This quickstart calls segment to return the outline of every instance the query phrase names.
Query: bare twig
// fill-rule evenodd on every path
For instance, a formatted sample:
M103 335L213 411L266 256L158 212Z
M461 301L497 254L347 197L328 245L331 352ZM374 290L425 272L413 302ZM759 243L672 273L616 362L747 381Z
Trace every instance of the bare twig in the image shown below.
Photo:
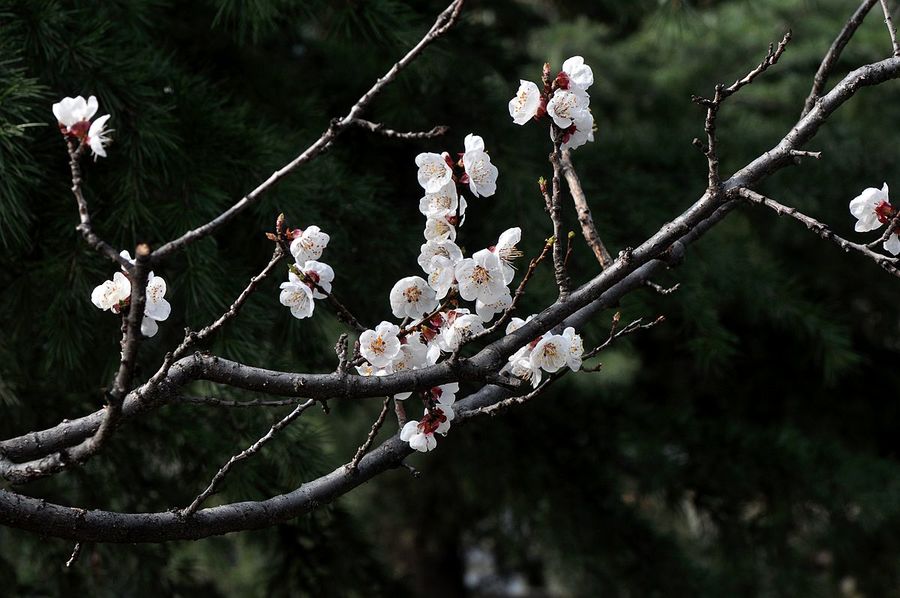
M398 74L416 58L429 45L448 31L456 23L465 0L453 0L439 16L424 37L398 61L361 96L344 117L332 120L328 127L317 140L289 163L275 172L266 180L225 211L207 223L202 225L163 245L154 253L154 260L159 261L188 245L217 231L250 206L264 193L274 186L283 178L294 170L315 158L332 145L336 138L353 123L383 89L397 78Z
M770 44L766 55L759 65L743 77L726 87L722 84L716 84L715 93L712 99L693 96L693 101L707 109L704 127L707 137L706 145L694 138L694 143L704 154L707 158L708 164L708 191L712 197L718 198L721 194L721 180L719 170L719 160L717 144L716 125L717 115L722 103L729 97L737 92L743 87L750 84L760 75L777 63L791 39L792 34L789 29L777 45Z
M217 491L218 487L229 472L237 463L254 455L281 430L302 415L304 411L317 402L312 398L304 403L298 406L286 416L273 425L266 434L242 452L232 457L215 475L206 489L197 496L191 504L179 513L183 516L190 516L201 506L204 501Z
M898 43L897 30L893 22L890 9L889 8L886 0L880 0L881 5L885 19L885 23L889 33L892 45L893 53L895 57L900 56L900 43Z
M98 236L93 230L88 204L83 194L80 160L84 150L84 144L76 145L74 141L66 140L72 181L71 189L77 204L80 223L75 227L82 235L88 245L102 255L115 262L127 270L132 268L131 263L126 259L113 247Z
M865 17L878 0L863 0L859 6L845 24L826 53L814 77L813 85L802 110L801 117L805 116L811 111L817 100L822 95L829 76L841 53L863 21Z
M81 542L77 542L74 546L71 554L65 565L66 568L71 568L80 556L82 550L82 546Z
M551 192L548 211L553 225L554 237L553 254L554 272L559 292L559 299L564 300L568 297L570 290L570 281L567 271L565 260L565 251L561 242L564 237L561 209L560 179L561 171L561 143L559 139L561 133L556 125L551 125L554 133L553 150L549 157L553 170L553 174L551 186Z
M897 258L891 258L873 251L865 245L851 242L834 233L828 226L811 217L800 212L794 208L783 205L774 200L749 189L742 188L737 191L739 196L752 202L769 208L783 216L788 216L800 222L823 239L834 242L846 252L856 252L874 261L884 269L895 276L900 277L900 270Z
M653 282L654 281L646 280L645 285L653 290L657 293L664 296L671 294L677 291L680 287L680 283L677 283L671 287L663 287L663 286Z
M400 132L387 128L381 123L376 123L360 118L355 118L350 121L351 125L359 127L388 138L404 140L419 140L436 138L445 134L450 128L444 125L436 126L428 131Z
M391 397L385 397L381 410L378 416L372 426L365 441L358 449L348 467L351 470L355 471L360 461L372 445L386 418L389 408Z
M866 248L873 249L888 240L891 235L896 233L900 227L900 211L898 211L890 220L881 236L876 240L867 244Z
M273 255L268 264L256 275L251 278L248 284L226 311L213 322L197 332L186 329L184 338L177 348L166 355L163 363L159 369L142 388L142 392L146 392L150 388L158 384L161 379L165 377L173 363L185 355L199 342L204 340L220 329L229 321L237 317L242 307L259 286L271 273L284 255L282 248L276 245Z
M790 150L790 155L797 158L805 157L809 157L813 158L817 160L821 158L821 151L813 152L815 151L795 150Z
M601 238L594 223L591 211L588 205L587 199L580 181L571 161L571 153L569 149L562 151L562 158L561 162L562 170L574 202L584 238L600 264L601 268L605 268L612 262L612 258Z

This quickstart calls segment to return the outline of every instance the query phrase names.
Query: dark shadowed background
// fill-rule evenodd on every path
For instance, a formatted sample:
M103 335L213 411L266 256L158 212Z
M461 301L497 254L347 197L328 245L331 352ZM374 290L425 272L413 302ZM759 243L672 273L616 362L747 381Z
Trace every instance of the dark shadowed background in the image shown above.
M411 459L424 475L390 472L325 508L276 528L192 542L137 546L87 546L73 570L64 569L72 544L0 528L0 584L13 595L403 596L888 596L900 588L900 498L897 279L759 208L743 207L688 252L684 265L656 282L682 287L667 297L636 291L620 307L624 320L665 314L667 322L603 352L601 372L568 376L547 396L511 412L451 432L434 453ZM90 304L90 290L114 272L77 234L65 152L49 107L62 96L96 94L115 131L109 158L86 166L85 189L98 231L117 246L158 245L218 213L303 149L424 33L444 4L393 0L0 1L0 437L12 436L99 408L118 359L118 320ZM690 141L703 133L703 114L689 99L752 69L789 27L795 37L778 66L726 104L719 124L726 175L777 142L798 117L821 56L858 2L854 0L566 0L471 0L460 24L389 87L365 116L398 129L452 128L443 140L402 143L350 130L328 154L292 175L222 233L198 243L157 271L168 280L174 314L145 346L138 374L149 375L180 338L185 324L198 328L222 311L271 255L264 233L282 210L294 225L318 224L333 238L323 258L336 270L335 292L368 323L389 317L388 290L399 277L415 274L423 223L413 160L419 151L460 151L467 132L481 134L501 175L496 196L472 201L460 242L470 250L485 247L509 226L522 226L525 255L534 256L551 230L535 180L549 175L547 131L541 126L516 127L506 112L520 77L537 81L542 63L581 53L595 71L592 95L597 140L573 153L601 233L614 253L639 242L703 194L706 162ZM126 425L100 455L82 468L19 490L65 504L130 511L155 511L187 505L226 459L263 434L279 412L172 405ZM866 186L899 185L897 82L865 90L840 110L810 146L824 156L776 175L761 191L806 211L856 239L846 204ZM350 459L381 405L377 399L310 413L232 475L218 501L262 498L283 492ZM340 325L321 303L313 320L295 321L277 299L278 275L207 348L246 363L296 371L329 371ZM890 41L876 8L845 51L836 74L890 55ZM555 291L549 265L532 284L522 316L552 301ZM575 281L584 282L598 270L580 237L572 259ZM612 311L582 332L591 347L605 339ZM245 395L197 384L195 391L240 399ZM578 230L573 208L567 205L566 226ZM397 432L391 421L380 437Z

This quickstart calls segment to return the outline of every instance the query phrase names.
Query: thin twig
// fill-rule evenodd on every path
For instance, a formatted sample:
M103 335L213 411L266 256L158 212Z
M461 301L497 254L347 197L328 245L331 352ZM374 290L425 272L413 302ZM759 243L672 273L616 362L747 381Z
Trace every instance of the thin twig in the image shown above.
M551 125L554 133L553 150L549 157L553 170L549 208L549 214L553 225L554 237L553 254L554 272L559 292L559 299L564 300L568 297L570 290L570 281L565 262L565 253L562 243L564 232L561 211L560 177L561 173L561 143L559 139L561 133L556 125Z
M435 138L444 135L450 128L443 125L436 126L428 131L424 131L402 132L387 128L381 123L376 123L360 118L351 119L350 125L359 127L388 138L406 140L419 140Z
M204 501L217 491L218 487L229 472L237 463L250 457L259 452L263 446L271 440L277 433L299 417L307 409L316 403L315 399L310 399L304 403L298 406L286 416L273 425L266 434L242 452L232 457L215 475L206 489L197 496L191 504L180 512L182 516L190 516L202 505Z
M383 402L382 408L378 416L372 426L364 443L358 449L350 464L346 467L355 472L361 459L368 451L372 445L378 432L384 423L389 409L391 397L386 397Z
M526 403L541 395L549 386L572 370L568 368L563 368L545 378L534 390L529 393L504 399L493 404L466 412L459 419L463 421L479 415L487 415L496 416L511 407ZM642 325L642 318L639 318L620 330L617 329L621 314L617 312L613 317L611 329L609 336L603 344L583 355L583 361L592 358L612 344L615 340L641 330L649 329L664 321L664 317L660 316L650 323ZM593 371L586 367L583 371Z
M612 262L612 257L600 237L592 216L582 185L571 161L571 152L567 149L562 152L561 167L575 205L583 237L593 252L603 270Z
M677 291L680 287L680 283L677 283L671 287L663 287L663 286L653 282L654 281L646 280L645 285L653 290L657 293L664 296L671 294Z
M900 56L900 43L898 43L897 30L893 22L890 9L889 8L886 0L879 0L885 17L885 23L889 32L893 51L893 56Z
M256 275L251 278L248 284L226 311L213 322L197 332L186 329L184 338L177 348L166 355L163 364L142 388L142 392L152 389L166 376L172 364L179 359L187 354L192 347L204 340L220 329L228 322L237 317L242 307L259 286L272 272L285 254L280 246L276 246L269 263Z
M806 116L812 109L818 99L822 95L829 76L841 53L863 21L865 17L878 0L863 0L859 6L845 24L826 53L814 77L812 88L804 104L801 117Z
M900 278L900 270L897 258L891 258L873 251L865 245L851 242L837 235L826 225L811 217L800 212L795 208L783 205L774 200L749 189L743 188L737 190L737 194L753 203L768 207L780 215L790 217L802 223L810 230L822 238L834 242L846 252L855 252L870 258L888 272Z
M882 235L876 240L867 244L866 248L873 249L887 241L892 234L896 234L900 226L900 210L898 210L888 223Z
M726 87L722 84L716 84L713 99L692 96L693 101L707 109L704 125L704 129L707 135L707 141L706 145L694 138L694 143L704 154L707 158L708 166L708 191L713 198L721 195L722 185L719 170L718 141L716 133L716 123L718 111L725 100L745 86L750 84L760 75L777 63L791 39L792 33L789 29L777 45L770 44L766 55L760 64L743 77Z
M82 546L81 542L77 542L74 546L73 550L69 558L65 564L65 568L71 568L80 556L82 550Z
M80 221L76 228L82 235L87 244L102 255L115 262L127 270L132 268L132 264L113 247L98 236L93 230L88 204L83 194L80 161L84 151L84 143L77 145L71 140L66 140L67 145L72 184L71 190L77 203Z
M196 228L165 244L155 252L154 261L159 261L190 244L219 230L256 201L264 193L274 186L283 178L297 168L309 162L330 147L336 138L353 123L383 89L387 85L394 81L402 70L418 57L425 48L448 31L457 21L465 0L453 0L437 18L425 36L366 91L351 108L346 116L332 120L322 135L299 155L230 207L212 220Z
M510 305L496 322L482 332L474 336L471 340L473 341L491 334L506 324L511 318L521 298L524 294L527 286L533 275L537 267L547 256L549 252L554 246L554 240L551 238L546 241L541 253L530 261L529 266L514 295Z

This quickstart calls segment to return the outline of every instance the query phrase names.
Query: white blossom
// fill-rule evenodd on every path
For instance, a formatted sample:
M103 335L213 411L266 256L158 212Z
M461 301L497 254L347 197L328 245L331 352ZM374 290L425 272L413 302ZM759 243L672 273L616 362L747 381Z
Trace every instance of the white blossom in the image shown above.
M452 352L457 350L464 343L475 335L484 331L482 320L478 315L466 313L469 310L456 310L456 314L460 314L448 320L449 324L442 331L440 335L440 348L447 352Z
M460 296L466 301L480 300L487 304L493 303L508 291L506 285L500 259L496 254L486 248L475 253L472 258L463 259L455 266L455 276L458 282Z
M429 391L433 399L442 406L452 406L456 400L456 395L459 390L459 384L454 382L434 387Z
M362 356L374 366L379 368L388 366L400 351L401 343L398 337L400 331L399 326L383 321L373 330L367 330L360 335L360 351Z
M490 156L484 149L484 143L481 137L470 133L465 139L465 152L462 159L470 190L476 197L482 196L486 197L493 195L496 191L496 183L498 176L498 169L491 162Z
M534 317L530 315L526 321L518 317L514 317L508 322L505 332L507 336L511 334L523 326L526 322L531 320Z
M589 97L587 93L578 87L572 87L568 89L558 89L548 103L547 112L553 119L555 124L562 129L567 129L578 120L583 119L588 111L589 101Z
M523 380L530 381L534 389L540 384L542 377L542 372L540 367L533 364L531 360L531 355L532 349L529 344L521 348L508 359L508 364L504 369L514 376Z
M566 359L567 365L572 371L577 371L581 368L584 349L583 341L580 335L578 335L573 327L568 327L564 329L562 336L569 341L569 352Z
M401 440L408 442L411 448L417 451L423 452L427 452L436 448L437 442L433 435L436 428L426 427L425 423L420 424L418 420L410 420L404 426L401 431L400 436Z
M171 305L164 297L167 291L167 286L164 279L151 272L149 275L146 290L146 296L144 314L141 326L141 331L144 336L151 337L155 336L158 330L158 326L157 322L166 320L169 316L171 312Z
M435 292L424 279L418 276L411 276L400 279L391 289L389 297L393 315L398 318L408 317L418 319L434 311L439 305Z
M392 361L390 365L389 370L393 373L402 371L413 370L429 365L427 354L427 348L422 340L421 333L416 332L407 336L396 357ZM410 397L413 392L402 392L394 395L395 400L404 400Z
M500 259L504 283L508 285L513 279L515 274L515 270L512 264L514 260L522 256L522 252L515 246L521 241L521 228L517 227L513 227L503 232L500 236L496 245L490 248Z
M460 218L465 214L466 204L465 199L458 196L456 185L453 181L451 181L436 193L427 193L420 199L419 208L420 212L427 217L436 218L443 218L456 216L458 207Z
M289 281L285 282L280 285L281 290L279 298L280 303L290 308L291 313L295 318L302 319L310 317L313 313L314 309L314 297L313 292L309 285L293 272L289 272Z
M456 230L454 226L448 222L447 217L429 217L426 221L424 233L425 239L428 241L440 242L441 241L455 241L456 237Z
M530 354L530 360L532 368L539 368L549 373L552 373L557 371L567 364L570 354L570 340L561 335L556 335L548 333L537 342Z
M585 143L594 141L593 131L594 121L591 111L587 109L575 118L573 126L571 126L563 133L562 138L561 149L575 149L585 144Z
M93 122L89 128L86 140L96 160L97 157L106 157L107 155L105 148L110 142L109 131L104 127L111 116L107 114L100 117Z
M447 240L443 241L428 241L420 247L420 254L417 261L421 268L429 274L432 263L433 256L441 256L447 258L453 266L462 259L462 250L452 241Z
M900 254L900 237L897 232L893 232L889 237L883 244L884 249L894 255Z
M98 308L105 311L111 310L117 313L121 310L123 303L130 298L131 292L131 285L129 280L122 272L116 272L112 280L108 280L93 289L91 296L92 303Z
M290 251L298 264L302 264L310 260L316 260L320 258L330 239L329 235L321 231L318 226L312 225L302 231L298 230L293 231L294 238L290 246Z
M53 104L52 111L58 122L61 130L64 134L71 134L81 138L87 130L87 124L98 110L98 102L96 97L92 95L86 100L81 96L64 98L59 102Z
M539 109L541 101L541 95L538 86L532 82L524 80L520 80L520 84L516 96L510 100L508 105L509 113L515 124L523 125L535 117Z
M594 77L591 67L584 63L583 57L579 56L573 56L566 60L562 66L562 70L567 76L570 83L585 91L594 83Z
M851 213L857 220L855 227L855 232L868 232L880 228L884 223L888 222L893 211L889 202L889 188L885 182L882 189L868 188L850 202L849 207Z
M428 285L434 290L436 299L440 301L444 299L455 282L455 265L447 258L441 255L436 255L431 259L430 270L428 277Z
M415 158L415 162L419 169L417 175L418 181L424 189L426 193L437 193L449 183L452 183L453 171L449 163L449 154L445 153L443 154L429 153L421 153Z
M326 293L330 293L332 288L332 284L335 275L333 269L327 264L314 260L307 260L300 269L308 280L322 289L321 291L310 285L314 299L323 299L327 297Z
M495 315L503 312L511 306L512 298L508 288L507 287L505 294L500 297L491 303L486 303L480 300L476 300L476 312L482 321L486 323L492 320Z

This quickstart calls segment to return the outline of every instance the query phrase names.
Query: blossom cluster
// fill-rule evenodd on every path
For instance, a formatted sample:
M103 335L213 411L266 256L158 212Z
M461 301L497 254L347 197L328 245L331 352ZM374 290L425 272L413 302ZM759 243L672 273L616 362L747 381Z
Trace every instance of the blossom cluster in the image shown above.
M60 131L66 138L70 138L88 146L91 150L95 158L108 156L105 147L110 144L109 131L105 127L111 115L106 114L91 122L99 107L97 99L93 94L86 100L81 96L64 98L59 102L53 104L52 111L57 120Z
M876 230L887 224L893 227L883 245L884 249L894 255L900 254L900 224L893 222L897 214L897 210L890 204L888 184L884 183L882 189L868 188L850 202L849 207L851 213L857 220L855 227L856 232L868 232Z
M280 285L281 292L279 298L281 304L290 308L291 314L298 319L309 318L313 313L316 299L324 299L331 291L334 278L334 272L330 265L318 261L331 238L317 226L312 225L303 230L299 229L288 230L287 235L291 240L290 251L295 261L289 268L289 280Z
M535 388L540 384L542 377L542 372L554 373L567 366L574 371L578 371L581 367L584 350L582 338L575 331L574 327L566 327L562 334L555 334L549 331L518 350L508 360L508 364L504 367L504 371L522 379L530 381ZM534 316L530 316L525 320L518 318L512 318L506 329L506 333L510 334L518 329Z
M551 140L561 143L561 149L575 149L593 140L594 119L590 109L590 97L587 91L594 81L592 69L586 64L582 56L574 56L563 62L562 69L552 81L549 78L549 64L545 65L545 76L542 88L530 81L520 80L520 86L515 97L509 101L508 108L514 123L523 125L532 120L540 120L546 113L550 116L556 128L551 128Z
M167 286L164 279L150 271L148 278L145 293L146 297L144 314L141 326L141 332L144 336L152 337L159 331L157 322L166 320L171 312L171 305L164 297L167 291ZM108 280L94 288L91 295L91 301L99 309L116 313L120 313L130 304L132 291L129 273L123 268L121 272L116 272L113 276L112 280ZM134 261L128 251L123 251L120 255L133 264Z

